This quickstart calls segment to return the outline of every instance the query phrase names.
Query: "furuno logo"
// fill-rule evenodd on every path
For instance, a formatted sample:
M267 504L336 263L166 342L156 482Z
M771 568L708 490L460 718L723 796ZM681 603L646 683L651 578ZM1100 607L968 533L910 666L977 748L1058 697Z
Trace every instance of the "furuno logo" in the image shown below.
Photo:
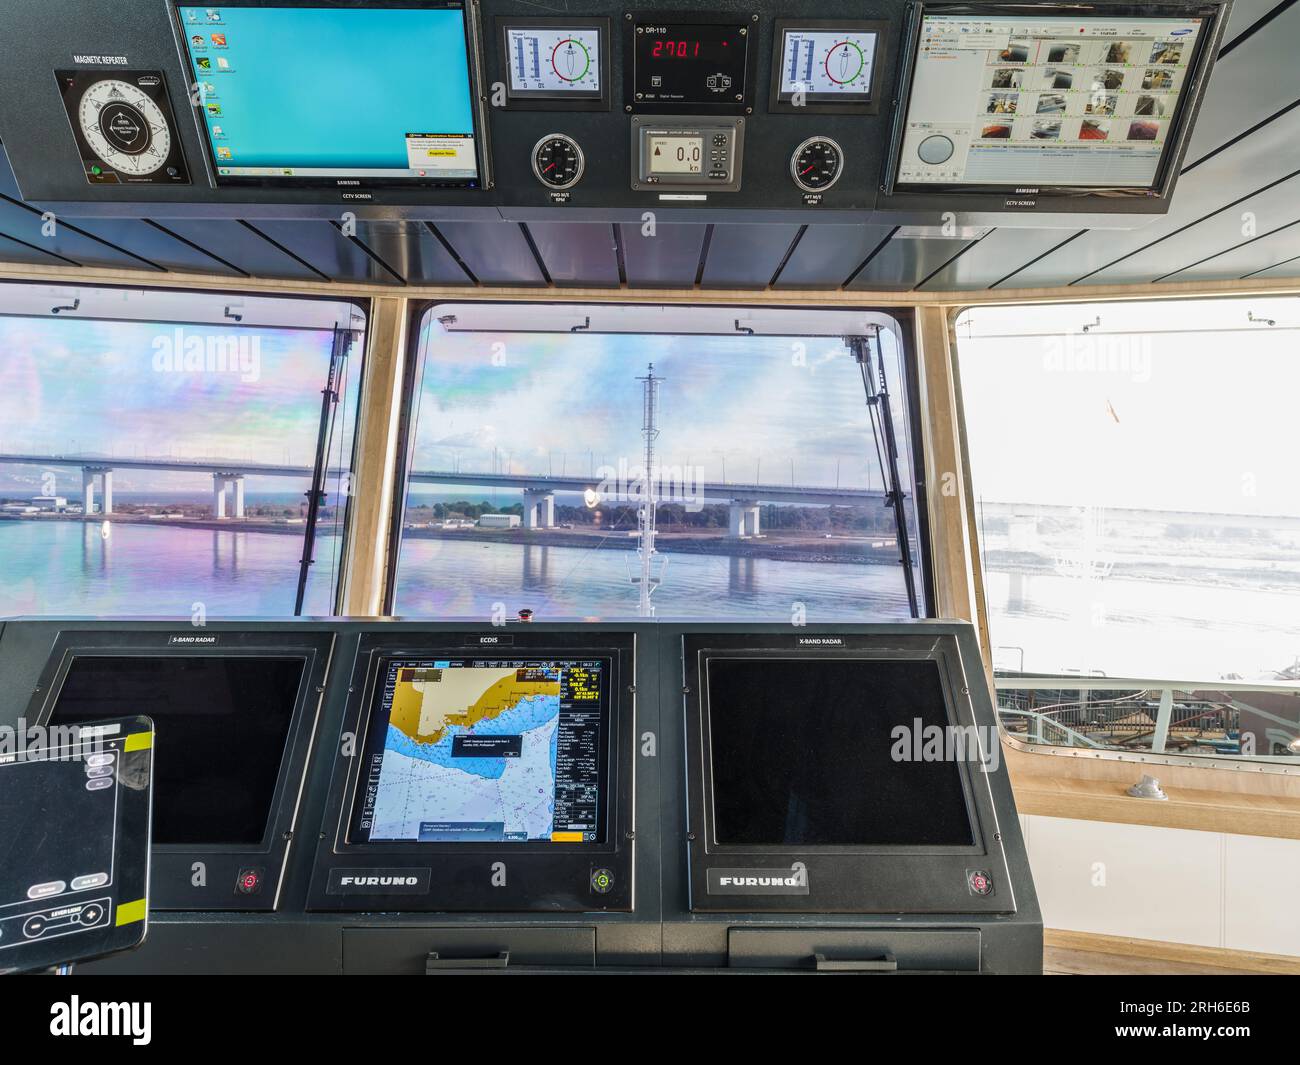
M151 1040L151 1002L83 1002L78 995L72 995L68 1002L55 1002L51 1004L50 1035L58 1037L130 1037L134 1045L148 1045Z
M425 893L429 890L430 868L374 869L336 868L330 870L326 890L328 894L404 894Z
M706 871L708 895L807 895L809 891L807 870L804 862L794 862L789 869L744 869L710 868Z

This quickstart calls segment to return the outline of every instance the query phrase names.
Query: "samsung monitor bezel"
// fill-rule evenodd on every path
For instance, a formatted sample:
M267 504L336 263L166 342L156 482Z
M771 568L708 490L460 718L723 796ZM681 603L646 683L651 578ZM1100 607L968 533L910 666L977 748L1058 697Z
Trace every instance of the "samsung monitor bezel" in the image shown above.
M380 190L438 189L476 191L492 187L489 144L489 126L484 105L482 37L475 0L371 0L361 8L432 10L460 9L464 28L477 176L473 178L442 179L426 177L369 176L357 177L314 175L310 176L222 175L198 93L190 92L192 116L213 187L227 189L334 189L361 193ZM324 0L233 0L218 6L230 8L315 9L359 10L358 5ZM181 65L189 85L193 83L193 61L187 41L188 36L180 8L196 6L191 0L167 0Z
M690 909L696 912L907 913L1007 913L1016 909L992 794L981 757L956 761L974 841L969 845L740 845L715 842L712 792L714 784L710 744L707 668L711 659L790 658L819 661L867 658L931 662L938 668L948 725L969 729L985 723L976 722L957 642L951 635L882 636L839 632L823 636L797 631L791 635L687 632L683 637L684 709L686 718L688 850ZM757 875L763 870L772 877L801 873L804 883L799 890L755 893L741 885L735 889L720 880L722 876ZM979 891L981 873L991 883L987 891Z
M1153 0L1143 3L955 3L922 1L911 4L904 35L890 140L878 208L882 210L922 210L987 212L1048 210L1070 212L1157 213L1167 210L1221 38L1227 0ZM972 183L900 183L901 155L924 18L931 14L1005 17L1204 18L1208 21L1197 42L1155 179L1149 186L1106 186L1033 183L992 185Z
M218 630L208 627L189 630L60 630L27 711L28 719L45 725L50 720L74 660L85 657L134 658L299 658L303 666L263 837L258 843L193 843L152 845L150 904L153 909L171 911L265 911L279 908L291 843L302 801L307 767L334 637L332 632L319 630ZM236 883L247 871L257 871L259 881L252 890L240 890Z
M630 630L609 631L441 631L390 633L375 631L362 633L352 671L342 733L353 738L350 744L341 743L332 775L307 909L342 912L393 909L415 912L615 912L632 910L634 795L634 700L635 636ZM349 837L371 725L378 703L382 664L407 657L458 659L603 659L609 661L604 810L604 840L596 842L508 841L461 842L351 841ZM415 877L418 883L365 892L342 878L374 871ZM603 869L612 879L604 892L594 889L593 879Z

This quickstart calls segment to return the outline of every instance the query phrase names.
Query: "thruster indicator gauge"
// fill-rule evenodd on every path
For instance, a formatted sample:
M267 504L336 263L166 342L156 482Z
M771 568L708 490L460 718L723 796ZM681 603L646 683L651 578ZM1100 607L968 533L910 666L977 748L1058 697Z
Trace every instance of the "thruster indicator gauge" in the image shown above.
M793 180L800 189L810 193L820 193L834 185L842 175L844 160L842 150L837 142L827 137L820 136L807 139L796 148L791 158L790 170Z
M581 178L585 168L585 156L575 140L563 134L549 134L538 141L533 150L532 166L534 174L542 184L553 190L564 190L576 185Z

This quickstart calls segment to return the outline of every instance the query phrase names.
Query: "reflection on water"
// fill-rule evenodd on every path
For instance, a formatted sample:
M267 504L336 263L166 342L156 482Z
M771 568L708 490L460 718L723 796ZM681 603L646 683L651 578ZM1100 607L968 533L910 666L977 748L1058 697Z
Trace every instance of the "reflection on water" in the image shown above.
M0 615L30 614L191 616L199 603L209 616L236 615L283 616L292 615L302 543L301 536L171 527L161 528L125 523L110 524L106 532L101 522L43 521L0 521ZM335 554L332 536L319 536L304 613L329 614L332 596L329 568Z
M638 571L634 551L411 538L401 548L395 611L408 616L491 616L504 610L508 617L526 606L539 618L573 616L635 616L638 592L631 581ZM907 603L898 567L844 563L792 562L750 557L675 553L662 555L662 583L653 595L657 615L788 621L801 603L809 621L850 620L907 616Z

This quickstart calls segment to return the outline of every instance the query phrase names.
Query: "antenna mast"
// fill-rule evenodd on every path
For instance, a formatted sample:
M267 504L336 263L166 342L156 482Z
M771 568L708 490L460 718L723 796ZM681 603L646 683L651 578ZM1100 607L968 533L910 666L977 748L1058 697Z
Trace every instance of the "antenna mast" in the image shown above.
M651 593L660 582L658 578L652 577L653 558L655 554L656 518L656 478L654 474L655 442L659 434L658 424L659 386L663 379L655 376L652 362L648 367L647 375L637 379L643 382L643 410L644 468L638 524L638 553L640 561L640 576L634 579L639 585L639 616L653 617L654 609L651 603Z

